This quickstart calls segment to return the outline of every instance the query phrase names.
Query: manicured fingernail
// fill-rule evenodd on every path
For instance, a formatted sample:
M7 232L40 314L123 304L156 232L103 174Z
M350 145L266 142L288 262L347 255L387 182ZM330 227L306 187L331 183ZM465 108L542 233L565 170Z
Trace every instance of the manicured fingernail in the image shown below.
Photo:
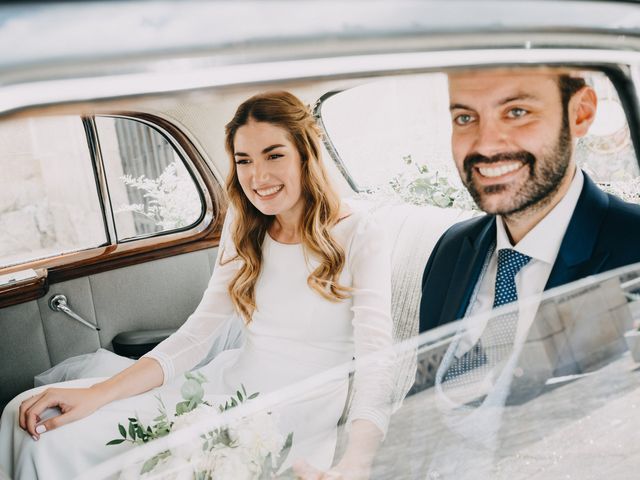
M36 441L38 440L38 437L36 435L32 435L33 440Z
M36 433L41 434L47 431L45 425L41 425L43 424L39 425L35 428Z

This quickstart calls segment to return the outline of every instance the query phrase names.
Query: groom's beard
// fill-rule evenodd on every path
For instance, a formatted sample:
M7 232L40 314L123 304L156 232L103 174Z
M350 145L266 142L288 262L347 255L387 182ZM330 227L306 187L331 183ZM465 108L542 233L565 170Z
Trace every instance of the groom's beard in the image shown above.
M463 166L464 171L463 182L479 208L487 213L507 216L539 208L548 203L558 189L567 172L572 154L572 142L567 119L563 118L563 123L556 143L548 152L544 152L538 157L527 151L509 152L501 153L488 157L478 154L470 154L464 159ZM478 185L474 182L474 166L480 163L488 164L506 160L517 160L524 164L523 168L528 169L529 175L522 185L509 197L497 207L490 209L486 200L492 195L502 192L510 188L510 184L500 184L483 187Z

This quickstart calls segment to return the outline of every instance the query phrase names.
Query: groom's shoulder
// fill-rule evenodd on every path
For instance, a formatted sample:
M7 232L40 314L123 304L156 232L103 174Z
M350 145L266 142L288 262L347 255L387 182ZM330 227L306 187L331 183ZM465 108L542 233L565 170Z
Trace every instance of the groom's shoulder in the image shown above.
M455 246L462 242L466 237L473 241L484 232L488 225L494 221L495 217L492 215L483 214L454 224L446 230L440 238L439 244L442 246Z
M600 235L607 237L613 236L623 241L631 239L637 240L640 235L640 205L626 201L615 195L602 190L596 183L585 174L585 178L583 192L576 208L582 208L581 216L586 215L590 217L595 214L595 218L600 219ZM624 235L620 235L620 231L624 231Z
M609 194L609 206L607 213L601 226L601 236L605 237L608 243L620 246L636 247L640 239L640 205L627 202L613 195Z
M432 279L436 279L438 284L442 279L450 277L451 272L451 267L455 259L459 257L465 238L473 243L490 228L495 218L495 216L483 214L454 224L447 229L441 236L431 252L423 274L422 289ZM435 290L429 290L430 294L436 291Z
M622 223L630 221L633 222L636 227L640 227L640 209L640 205L625 201L614 195L608 194L610 204L609 213L607 220L611 222ZM640 228L638 230L640 233Z

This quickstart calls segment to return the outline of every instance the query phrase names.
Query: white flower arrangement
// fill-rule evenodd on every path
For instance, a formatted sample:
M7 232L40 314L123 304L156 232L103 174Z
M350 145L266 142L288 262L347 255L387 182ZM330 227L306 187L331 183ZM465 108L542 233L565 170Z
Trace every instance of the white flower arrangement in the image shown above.
M120 177L125 185L142 191L145 198L149 199L146 206L142 204L121 205L115 213L132 212L148 218L164 231L185 227L193 223L199 218L201 211L201 202L193 181L184 168L177 160L168 165L156 179L148 178L144 175L135 178L130 175ZM179 173L178 168L185 171Z
M180 480L221 480L226 479L249 480L264 480L273 478L282 465L292 445L292 432L285 438L278 430L274 416L265 410L232 421L199 437L202 442L188 442L164 451L145 461L143 465L133 465L123 471L119 479L126 480L134 478L156 478ZM186 373L187 380L181 390L183 401L176 404L176 414L169 416L161 399L159 408L160 414L151 425L144 426L137 417L129 418L128 429L118 423L120 438L110 441L106 445L116 445L126 441L135 444L142 444L194 425L205 424L211 418L256 397L257 393L248 395L243 385L224 405L214 406L205 401L202 385L206 380L201 373Z
M478 211L478 208L466 189L449 180L448 175L457 175L456 171L450 170L445 172L437 170L430 170L426 164L420 164L414 161L411 155L407 155L403 157L405 168L391 179L388 183L373 190L368 195L376 197L382 196L400 200L405 203L416 205L431 205L443 208L451 208Z

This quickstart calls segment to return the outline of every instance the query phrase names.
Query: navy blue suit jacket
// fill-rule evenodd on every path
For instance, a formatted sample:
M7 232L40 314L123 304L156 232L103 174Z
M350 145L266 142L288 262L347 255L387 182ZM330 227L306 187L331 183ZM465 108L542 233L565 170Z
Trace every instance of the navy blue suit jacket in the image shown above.
M585 173L583 188L564 237L556 260L545 288L549 289L594 274L640 261L640 206L624 202L614 196L604 193ZM454 225L442 235L431 254L423 275L420 311L420 332L424 331L463 317L490 247L496 243L495 215L484 215Z

